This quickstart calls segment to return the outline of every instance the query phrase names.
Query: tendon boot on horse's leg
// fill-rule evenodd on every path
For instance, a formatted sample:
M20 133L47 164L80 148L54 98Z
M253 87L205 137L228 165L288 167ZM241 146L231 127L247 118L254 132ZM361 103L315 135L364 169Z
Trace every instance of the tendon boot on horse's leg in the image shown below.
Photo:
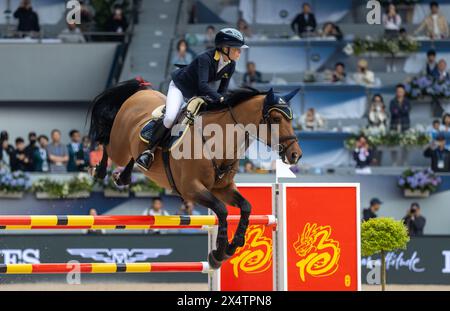
M147 124L141 132L141 139L149 144L147 148L136 160L136 164L142 169L146 172L150 167L153 162L154 158L154 151L166 135L170 129L166 128L163 123L163 119L162 118L155 120L153 120Z
M131 177L133 168L135 163L134 159L131 159L123 171L114 174L113 176L113 180L116 186L126 186L130 184L131 182Z
M211 268L216 269L220 268L224 259L226 250L228 245L227 220L228 212L224 203L217 199L212 193L205 189L197 195L196 201L200 204L211 209L216 215L218 219L218 232L216 240L216 250L212 250L208 255L208 261Z
M227 247L225 254L225 259L227 259L234 255L237 248L245 245L245 237L249 222L249 218L251 213L251 205L240 193L236 191L234 195L236 199L235 204L240 210L240 219L235 233L232 241Z

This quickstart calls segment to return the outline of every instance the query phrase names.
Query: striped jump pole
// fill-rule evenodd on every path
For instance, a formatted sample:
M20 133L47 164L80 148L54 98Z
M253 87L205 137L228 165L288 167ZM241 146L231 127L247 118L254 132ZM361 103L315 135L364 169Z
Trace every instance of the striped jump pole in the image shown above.
M100 216L56 215L31 215L27 216L0 216L0 230L27 230L50 229L69 229L73 230L80 229L98 230L102 229L117 230L134 230L157 229L180 229L185 228L198 229L202 229L217 225L218 221L217 217L212 215L192 216L142 216L106 215ZM250 217L250 224L255 225L263 225L275 227L277 222L275 216L271 215L255 215ZM230 224L238 224L240 216L233 215L226 218Z
M33 264L0 264L0 274L64 274L71 273L94 274L134 273L178 273L182 272L205 273L209 273L209 264L206 262L156 262L152 263L149 262L145 263L125 263L121 264L113 263L55 263Z

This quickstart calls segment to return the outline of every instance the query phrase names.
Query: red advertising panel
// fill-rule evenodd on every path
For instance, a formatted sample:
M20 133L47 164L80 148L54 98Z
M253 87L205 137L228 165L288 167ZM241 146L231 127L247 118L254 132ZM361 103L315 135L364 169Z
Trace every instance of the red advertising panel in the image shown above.
M242 247L238 248L234 256L222 265L220 272L220 289L227 291L263 290L268 291L273 290L273 268L272 255L273 249L272 245L273 241L272 227L268 227L263 225L250 225L246 234L246 244ZM249 201L252 206L252 215L272 215L272 204L273 200L272 185L260 185L256 184L252 185L243 184L238 186L240 193ZM228 207L229 215L239 215L239 209L234 207ZM236 225L229 225L228 230L230 240L236 229Z
M287 290L359 290L359 216L358 211L359 189L357 184L290 184L285 186L284 199L286 226L285 246Z

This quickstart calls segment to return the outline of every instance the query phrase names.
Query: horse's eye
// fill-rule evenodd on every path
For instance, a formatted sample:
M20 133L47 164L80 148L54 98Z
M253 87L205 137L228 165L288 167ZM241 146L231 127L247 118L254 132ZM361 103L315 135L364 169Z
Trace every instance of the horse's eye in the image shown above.
M279 117L274 117L273 120L274 123L281 123L281 118Z

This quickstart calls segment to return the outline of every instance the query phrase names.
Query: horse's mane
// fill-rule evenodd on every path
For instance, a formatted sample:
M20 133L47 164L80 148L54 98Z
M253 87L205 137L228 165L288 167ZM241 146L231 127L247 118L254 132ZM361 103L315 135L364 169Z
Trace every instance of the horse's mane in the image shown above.
M247 100L257 95L264 95L268 93L266 92L260 91L256 89L249 87L244 87L228 91L225 95L225 99L223 103L212 104L207 106L206 111L217 111L225 109L229 106L234 107Z

